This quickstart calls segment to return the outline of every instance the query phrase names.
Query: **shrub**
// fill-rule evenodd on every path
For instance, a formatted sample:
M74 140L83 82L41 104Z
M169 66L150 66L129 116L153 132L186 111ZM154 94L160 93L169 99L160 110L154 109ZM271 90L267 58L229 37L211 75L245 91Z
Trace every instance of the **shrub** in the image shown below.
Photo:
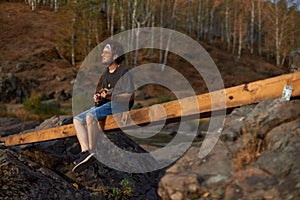
M64 114L60 109L60 107L56 104L42 102L42 100L41 95L34 93L32 93L29 98L26 98L23 103L23 105L24 109L34 114L38 115L41 120L48 118L54 115L57 115Z
M4 117L7 116L7 106L2 102L0 102L0 117Z

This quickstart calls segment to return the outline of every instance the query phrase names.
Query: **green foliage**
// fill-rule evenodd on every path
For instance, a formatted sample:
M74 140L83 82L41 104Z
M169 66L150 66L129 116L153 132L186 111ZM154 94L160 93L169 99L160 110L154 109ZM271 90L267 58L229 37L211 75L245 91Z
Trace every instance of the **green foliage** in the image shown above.
M7 106L2 102L0 102L0 117L4 117L7 116Z
M158 104L165 103L173 100L169 97L167 96L160 96L155 104Z
M120 182L121 188L108 188L108 194L109 192L108 199L111 200L125 200L129 199L132 194L133 190L133 184L129 179L125 178Z
M41 105L41 96L35 93L32 93L30 97L26 98L23 103L23 106L25 110L29 111L33 111Z
M24 109L32 113L40 116L40 118L44 119L50 117L54 115L56 115L65 114L60 110L60 106L56 104L45 103L43 102L42 101L41 95L34 93L32 93L30 97L25 99L23 103L23 105Z

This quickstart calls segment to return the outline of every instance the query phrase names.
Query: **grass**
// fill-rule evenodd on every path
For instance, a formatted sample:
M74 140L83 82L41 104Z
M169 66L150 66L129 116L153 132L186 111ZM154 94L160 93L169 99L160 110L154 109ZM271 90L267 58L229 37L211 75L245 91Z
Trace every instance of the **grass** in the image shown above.
M157 102L156 102L152 105L156 104L160 104L168 102L173 100L173 99L167 96L160 96L159 98L158 96Z
M20 119L22 121L28 121L32 120L41 122L55 115L72 115L72 106L70 101L64 102L59 103L55 101L48 103L50 102L43 102L40 95L32 92L31 96L23 101L23 104L5 104L2 102L0 102L0 117L12 117Z
M257 160L260 155L260 154L265 148L265 144L263 140L261 139L256 138L249 134L243 136L245 146L236 153L236 155L234 155L233 162L234 169L239 170L244 168Z

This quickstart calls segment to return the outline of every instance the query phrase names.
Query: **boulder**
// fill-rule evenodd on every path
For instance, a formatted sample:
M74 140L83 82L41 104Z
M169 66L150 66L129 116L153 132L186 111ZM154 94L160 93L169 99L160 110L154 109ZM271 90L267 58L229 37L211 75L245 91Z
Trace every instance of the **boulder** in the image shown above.
M206 158L200 159L198 156L200 148L200 144L192 146L181 159L180 159L171 167L167 169L166 173L162 178L159 184L158 192L161 198L164 199L178 200L183 199L199 199L204 196L208 194L212 195L215 198L220 198L224 195L226 183L230 180L231 176L232 166L230 159L231 155L224 143L220 141L216 145Z
M44 167L38 163L32 161L26 156L8 149L0 149L0 186L1 188L0 199L4 199L8 198L13 199L82 199L88 195L88 190L78 190L72 182L68 182L62 177L48 168Z
M0 187L4 185L4 192L1 191L0 198L8 197L13 192L16 199L115 199L152 199L154 200L159 198L156 191L158 183L162 173L161 171L150 172L146 173L128 173L112 169L97 161L85 170L77 174L71 172L74 165L72 162L80 151L79 143L75 136L70 138L62 139L26 145L19 147L12 147L1 150L0 155L0 163L5 163L1 166L0 179ZM128 137L121 131L107 133L107 138L120 148L129 151L140 153L145 153L146 151ZM28 131L41 130L72 123L72 116L54 116L41 123L37 128ZM11 188L16 188L12 192ZM21 159L21 162L15 159ZM52 190L50 190L53 184Z
M243 134L249 133L253 135L254 137L259 138L264 138L267 134L270 131L274 128L282 124L300 117L300 100L287 101L283 101L280 99L269 99L258 104L249 115L247 115L243 124L242 130Z
M298 199L300 195L300 160L297 158L300 153L300 100L284 101L277 99L270 99L255 105L250 105L235 109L231 114L226 117L222 134L218 142L210 153L205 158L201 159L198 156L201 143L195 144L175 163L167 169L159 184L158 193L162 199L215 199ZM237 163L243 162L243 158L247 160L246 165L238 167Z
M289 72L295 72L300 70L300 48L299 48L296 50L291 52L289 58Z
M21 103L23 99L29 96L29 91L27 87L27 84L23 83L22 82L18 77L11 73L6 73L8 74L1 74L0 77L0 91L1 95L0 97L0 101L7 103L10 102L17 103Z
M32 120L23 122L16 118L4 117L5 118L0 118L0 137L4 137L10 135L11 135L22 132L29 129L33 129L34 128L40 124L38 121L34 121Z

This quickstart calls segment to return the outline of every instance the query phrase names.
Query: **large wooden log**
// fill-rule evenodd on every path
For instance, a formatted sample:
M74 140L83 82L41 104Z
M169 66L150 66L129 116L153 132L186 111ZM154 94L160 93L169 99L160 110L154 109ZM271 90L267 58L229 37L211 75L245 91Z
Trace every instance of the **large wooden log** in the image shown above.
M121 128L131 128L137 125L147 124L151 122L158 122L167 120L171 120L175 121L185 117L188 118L195 116L199 117L199 114L208 113L214 111L237 107L249 104L257 103L263 100L273 98L280 98L285 85L293 86L294 90L293 91L292 96L300 96L300 72L296 73L288 74L237 86L204 94L199 95L195 97L190 97L161 104L155 106L138 109L123 113L108 116L105 121L101 123L104 131L109 131ZM0 138L0 142L3 142L5 146L9 146L39 142L75 136L75 130L73 124L71 124L50 129L14 135ZM223 96L226 104L218 104L217 99ZM194 109L198 107L191 103L192 102L198 103L200 109ZM214 106L212 110L212 100L214 100ZM184 108L180 107L184 104Z

